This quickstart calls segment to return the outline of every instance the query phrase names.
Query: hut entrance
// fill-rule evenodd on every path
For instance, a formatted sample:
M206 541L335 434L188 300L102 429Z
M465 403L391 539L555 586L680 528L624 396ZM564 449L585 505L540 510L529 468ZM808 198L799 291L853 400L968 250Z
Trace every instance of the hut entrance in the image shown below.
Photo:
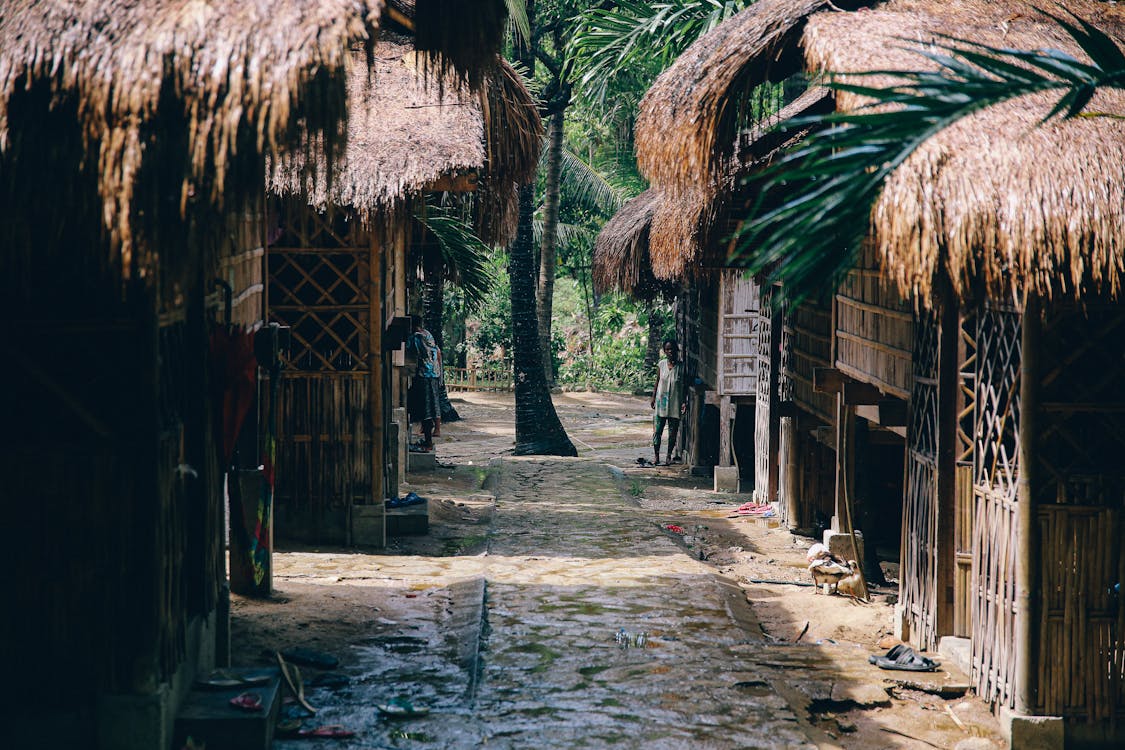
M366 234L348 213L330 208L322 214L292 200L282 208L279 239L268 248L268 319L291 328L292 344L279 382L276 493L278 537L301 542L349 544L351 506L371 504L381 484L373 480L382 475L381 444L374 439L371 409L381 387L380 372L373 377L369 362L375 337L371 321L380 319L380 300L371 287L382 277L377 253Z

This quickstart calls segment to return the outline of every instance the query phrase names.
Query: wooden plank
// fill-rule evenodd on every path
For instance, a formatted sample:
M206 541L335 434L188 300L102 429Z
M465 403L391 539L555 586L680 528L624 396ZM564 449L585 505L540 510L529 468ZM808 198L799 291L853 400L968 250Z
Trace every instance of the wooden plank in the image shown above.
M914 317L911 312L889 308L875 304L852 298L842 294L836 294L836 301L841 304L850 307L882 315L889 318L912 322Z

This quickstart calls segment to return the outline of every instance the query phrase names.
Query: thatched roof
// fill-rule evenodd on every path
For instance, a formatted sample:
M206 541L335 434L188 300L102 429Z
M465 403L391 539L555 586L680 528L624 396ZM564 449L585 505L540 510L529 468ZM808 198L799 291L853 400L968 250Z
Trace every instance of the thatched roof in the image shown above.
M806 18L831 4L828 0L760 0L696 40L654 83L642 100L636 124L636 144L639 169L652 183L672 192L692 189L717 190L716 179L728 171L742 119L737 93L744 93L766 81L779 81L800 70L803 64L797 46Z
M318 210L330 205L351 207L364 219L406 197L420 194L444 176L470 172L480 185L478 227L486 241L505 242L515 232L516 188L534 178L543 131L533 100L510 65L500 59L483 84L485 91L475 91L451 78L440 80L427 74L410 38L378 41L374 51L374 67L370 74L362 65L363 53L355 52L356 60L347 84L349 117L346 147L330 184L325 179L326 165L322 154L291 153L270 173L268 188L275 193L303 195Z
M412 44L380 41L374 49L374 66L370 75L363 64L364 52L354 52L355 61L347 83L349 116L346 147L330 185L323 179L326 165L321 158L313 169L303 153L295 153L282 160L269 179L269 189L280 194L306 194L311 205L321 210L328 204L351 207L364 216L407 195L422 191L426 186L451 173L480 171L485 163L484 121L479 95L449 82L441 94L437 80L425 76Z
M1080 297L1100 290L1118 297L1125 272L1125 121L1112 118L1079 118L1040 125L1056 97L1028 97L1002 104L955 124L930 140L890 177L872 215L871 235L885 271L905 294L918 294L928 300L939 265L944 263L958 292L965 295L981 286L991 294L1019 300L1025 292ZM1083 54L1059 26L1024 2L967 0L946 3L894 0L862 14L822 13L809 20L803 41L811 67L841 73L875 70L918 69L928 61L903 48L902 38L928 43L940 34L1016 49L1058 48L1083 59ZM1125 39L1125 7L1088 0L1067 0L1065 8L1120 39ZM1087 110L1125 114L1125 93L1118 89L1101 94ZM860 103L851 97L840 100L841 108L853 108Z
M692 186L686 189L659 189L667 198L658 202L652 222L649 249L653 271L658 278L684 280L726 264L726 241L735 223L727 220L732 209L750 202L740 185L747 176L764 168L784 149L804 136L808 131L774 130L764 125L740 137L741 144L729 162L727 172L704 186ZM828 89L817 87L808 90L781 110L770 122L784 121L790 118L832 111L833 97Z
M656 190L649 189L625 203L603 227L596 240L593 255L593 283L597 292L620 291L637 298L649 298L656 292L657 283L652 274L649 256L649 231L660 197Z
M345 73L354 60L348 50L373 38L384 0L59 0L6 0L0 7L0 163L21 158L19 139L46 116L45 110L31 110L29 101L40 107L38 92L50 92L49 109L74 108L86 152L94 162L104 224L127 272L137 235L150 233L138 223L155 221L165 196L137 188L146 170L179 180L180 214L201 198L216 207L252 192L252 175L262 175L262 155L295 147L299 132L311 133L331 153L346 114ZM464 76L472 78L478 65L491 66L499 37L494 16L504 0L490 0L477 20L444 11L463 2L429 0L418 7L419 31L430 29L427 38L448 40L458 49L446 49L448 62L470 66ZM60 187L80 167L60 165ZM448 31L453 18L463 36L456 40ZM492 33L492 38L485 56L481 41Z
M1084 118L1039 125L1052 100L1029 96L970 117L936 136L891 176L872 217L872 236L888 274L904 292L928 295L940 262L944 262L962 295L982 284L992 293L1019 297L1027 289L1046 295L1101 289L1117 295L1125 269L1125 122L1109 118ZM907 49L910 39L929 44L939 33L1010 48L1056 48L1080 55L1071 38L1025 2L970 0L895 0L855 12L841 12L815 0L761 0L698 40L657 81L644 99L637 127L638 161L651 183L684 207L685 215L663 223L658 212L653 224L654 265L658 274L692 262L690 254L676 261L674 247L691 250L679 240L696 223L710 220L700 207L720 193L736 149L735 135L740 117L735 105L755 83L791 72L802 55L808 70L835 73L924 68L928 61ZM1123 39L1125 7L1091 0L1067 0L1062 6ZM1125 94L1113 90L1092 101L1089 109L1125 113ZM845 95L837 104L846 110L859 104ZM667 231L669 260L658 247Z

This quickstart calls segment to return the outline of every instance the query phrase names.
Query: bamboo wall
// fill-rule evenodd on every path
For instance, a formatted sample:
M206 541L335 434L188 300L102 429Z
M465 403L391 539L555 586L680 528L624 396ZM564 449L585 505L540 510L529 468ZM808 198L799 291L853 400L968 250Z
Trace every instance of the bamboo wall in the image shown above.
M775 344L774 337L778 337L776 344L780 346L781 330L774 330L773 298L774 288L768 287L761 290L757 324L756 353L757 357L756 368L757 379L755 401L755 474L754 501L761 503L775 500L775 488L771 487L771 468L775 478L778 458L778 432L776 407L780 359L772 356Z
M909 306L887 284L880 274L872 247L865 247L856 268L851 270L841 285L835 298L836 314L836 354L835 367L856 379L876 385L884 392L902 399L909 399L911 390L913 339L913 317Z
M1040 383L1034 487L1038 508L1038 539L1041 601L1039 606L1037 682L1040 712L1079 721L1120 721L1125 715L1125 601L1119 589L1125 578L1125 559L1121 541L1125 536L1122 509L1125 505L1125 326L1125 305L1088 305L1084 309L1056 307L1047 312L1042 330Z
M809 299L793 310L786 320L786 334L791 343L786 374L792 381L793 400L799 408L826 424L835 424L836 401L833 394L815 392L813 388L813 369L820 367L831 367L831 313L828 307Z

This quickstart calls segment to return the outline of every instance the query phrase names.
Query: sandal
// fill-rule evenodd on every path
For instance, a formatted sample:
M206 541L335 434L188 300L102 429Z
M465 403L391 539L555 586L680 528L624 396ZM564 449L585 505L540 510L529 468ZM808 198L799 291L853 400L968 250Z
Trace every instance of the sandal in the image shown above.
M426 716L430 713L430 709L425 707L416 706L406 699L402 698L394 698L389 703L377 705L378 711L387 718L418 718Z
M304 687L298 667L287 663L280 652L276 652L276 658L284 681L298 703L306 710L312 714L316 714L316 709L307 702L304 695Z
M244 692L237 696L230 699L229 704L233 707L247 711L261 711L263 707L263 700L261 694L249 692Z
M885 656L871 655L868 661L882 669L889 670L914 671L923 672L933 671L942 665L941 663L921 655L905 644L898 644L890 649Z

